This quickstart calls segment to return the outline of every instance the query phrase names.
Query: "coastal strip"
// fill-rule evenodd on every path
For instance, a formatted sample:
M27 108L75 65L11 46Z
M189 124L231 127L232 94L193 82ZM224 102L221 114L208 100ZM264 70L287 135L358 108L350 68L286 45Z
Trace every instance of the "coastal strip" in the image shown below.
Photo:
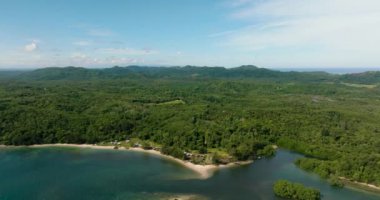
M206 179L211 177L214 173L216 171L220 169L236 167L250 164L254 161L242 161L230 163L222 165L202 165L196 164L167 155L163 154L159 151L155 150L145 150L141 148L135 147L132 148L118 147L118 150L124 150L137 152L146 153L170 160L180 164L185 167L197 173L199 179ZM82 148L101 149L105 149L112 150L116 148L113 146L108 146L89 144L71 144L60 143L56 144L42 144L26 146L27 147L37 148L50 147L69 147ZM2 147L8 147L3 145Z
M354 188L357 188L371 192L374 192L378 194L380 193L380 187L375 185L361 182L353 181L348 179L344 177L339 177L339 178L346 186Z
M160 156L161 157L174 161L198 173L200 179L206 179L212 176L214 172L220 169L225 168L238 167L236 166L247 165L253 163L253 161L247 161L235 162L227 164L221 165L201 165L192 163L188 161L186 161L167 155L161 153L161 152L154 150L145 150L141 148L129 148L128 150L134 151L147 153Z

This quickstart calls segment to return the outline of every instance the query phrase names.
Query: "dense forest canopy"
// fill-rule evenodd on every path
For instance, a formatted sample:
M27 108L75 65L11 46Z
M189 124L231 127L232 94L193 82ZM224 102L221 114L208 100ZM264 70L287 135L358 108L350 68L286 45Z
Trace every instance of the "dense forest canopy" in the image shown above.
M286 199L299 200L320 200L321 196L320 191L317 190L317 189L306 187L303 185L299 183L294 183L284 180L279 180L277 181L276 181L273 187L274 193L278 196Z
M10 71L6 72L0 72L0 78L5 74L14 75L11 77L23 80L83 80L133 78L168 78L205 79L255 79L275 81L298 81L309 82L314 81L318 82L322 81L343 82L367 84L371 84L380 82L380 72L370 72L353 74L335 75L324 72L297 72L293 71L289 72L284 72L262 68L250 65L233 68L215 67L198 67L194 66L176 67L147 67L136 66L120 67L116 66L111 68L99 69L90 69L78 67L66 67L62 68L58 67L54 67L39 69L23 73L19 71L15 72Z
M102 69L90 69L73 67L40 69L21 73L0 73L0 143L10 145L25 145L47 143L93 143L134 138L162 145L164 151L180 158L183 151L212 154L214 162L222 162L227 155L237 160L245 160L273 154L271 146L276 145L305 154L308 157L296 162L302 168L313 171L326 178L343 178L380 185L380 72L370 72L358 74L334 75L322 72L283 72L248 66L228 69L221 67L145 67L131 66Z

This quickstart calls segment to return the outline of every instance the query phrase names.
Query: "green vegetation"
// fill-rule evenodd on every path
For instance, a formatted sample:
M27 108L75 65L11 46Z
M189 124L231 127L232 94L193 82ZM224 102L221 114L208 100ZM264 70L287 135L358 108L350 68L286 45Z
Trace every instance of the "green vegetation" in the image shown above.
M173 105L184 104L186 103L182 100L172 100L174 101L170 101L159 103L157 104L159 105Z
M371 71L369 72L353 74L349 74L341 76L340 79L341 80L344 82L354 83L361 84L367 84L367 85L375 83L379 83L380 76L380 72L378 71Z
M184 155L183 150L178 147L174 146L164 146L163 148L162 146L161 152L164 154L170 155L176 158L183 159L185 159Z
M269 145L265 146L263 149L259 149L257 152L258 155L260 156L269 157L274 156L276 151L275 152L275 148L271 145Z
M342 84L353 87L363 88L372 89L376 87L378 86L374 84L372 85L360 84L346 83L342 82Z
M295 200L317 200L321 199L321 195L319 191L315 189L306 187L301 184L297 183L293 183L285 180L279 180L274 184L273 188L275 195L276 195L283 198Z
M52 68L0 76L0 91L0 143L10 145L25 145L47 143L108 143L115 140L123 142L136 137L144 148L160 147L162 152L181 158L185 158L184 151L198 156L190 158L193 163L226 163L239 160L255 159L259 157L269 157L275 153L274 144L303 154L308 157L298 160L297 165L304 169L314 172L326 178L345 177L351 180L380 185L380 87L353 87L345 84L364 84L379 85L380 81L376 73L369 73L368 81L363 73L358 80L355 75L334 75L318 72L313 73L281 72L247 66L231 69L201 67L168 68L138 67L133 66L104 69L64 68Z
M328 180L331 186L337 187L339 188L344 187L344 182L340 179L337 177L333 176L328 179L330 180Z

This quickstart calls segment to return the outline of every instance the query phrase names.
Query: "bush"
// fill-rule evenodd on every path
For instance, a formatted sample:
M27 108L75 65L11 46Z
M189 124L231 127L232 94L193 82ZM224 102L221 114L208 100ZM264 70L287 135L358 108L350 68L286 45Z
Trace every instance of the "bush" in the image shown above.
M321 199L320 191L315 189L306 187L301 184L297 183L293 183L285 180L279 180L274 184L273 188L275 195L276 195L283 198L297 200L317 200Z
M344 184L340 179L335 176L332 176L329 180L330 185L336 187L341 188L345 185Z
M266 146L262 149L257 151L259 152L257 153L259 156L270 157L274 156L276 152L276 150L271 146L273 145L268 145Z
M161 153L175 157L175 158L184 159L184 151L177 147L167 146L165 146L161 148Z

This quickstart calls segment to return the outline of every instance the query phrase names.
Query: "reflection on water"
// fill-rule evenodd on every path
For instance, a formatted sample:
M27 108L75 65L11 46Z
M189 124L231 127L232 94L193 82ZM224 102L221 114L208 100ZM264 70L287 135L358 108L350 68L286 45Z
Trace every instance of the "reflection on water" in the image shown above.
M143 153L122 151L63 148L14 148L12 149L0 149L0 199L179 199L183 200L208 199L276 199L272 192L272 184L279 179L287 179L320 189L324 199L366 199L371 200L380 199L380 195L345 188L341 189L330 187L328 183L317 176L298 169L292 162L302 155L287 151L279 150L275 158L259 160L250 165L217 171L214 176L206 180L187 179L196 176L196 174L176 163Z

